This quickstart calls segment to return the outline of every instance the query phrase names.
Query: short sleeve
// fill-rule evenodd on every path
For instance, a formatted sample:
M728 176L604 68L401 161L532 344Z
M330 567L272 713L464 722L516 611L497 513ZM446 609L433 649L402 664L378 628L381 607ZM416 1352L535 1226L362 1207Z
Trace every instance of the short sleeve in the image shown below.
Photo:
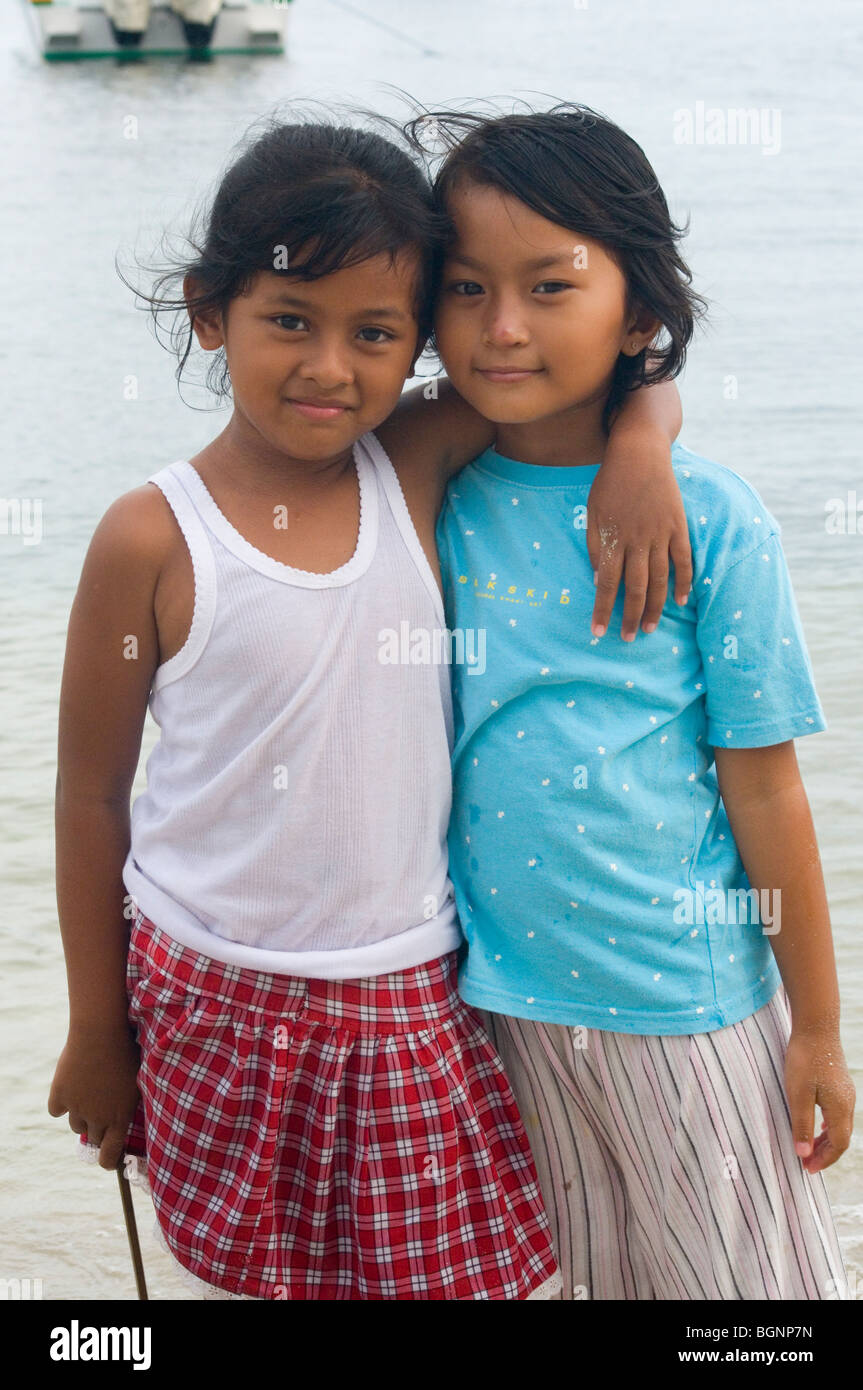
M704 667L709 741L713 747L760 747L779 743L827 728L819 700L785 557L778 534L774 532L722 574L703 577L698 602L697 639Z

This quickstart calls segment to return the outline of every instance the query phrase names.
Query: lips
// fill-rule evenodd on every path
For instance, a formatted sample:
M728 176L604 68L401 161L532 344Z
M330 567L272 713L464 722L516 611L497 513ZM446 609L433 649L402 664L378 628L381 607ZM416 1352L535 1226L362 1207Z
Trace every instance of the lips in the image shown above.
M479 367L474 369L489 381L502 384L522 382L539 373L542 369L532 369L514 365L507 364L491 367Z
M308 398L287 398L287 403L308 419L322 421L337 419L346 411L353 408L347 404L331 400Z

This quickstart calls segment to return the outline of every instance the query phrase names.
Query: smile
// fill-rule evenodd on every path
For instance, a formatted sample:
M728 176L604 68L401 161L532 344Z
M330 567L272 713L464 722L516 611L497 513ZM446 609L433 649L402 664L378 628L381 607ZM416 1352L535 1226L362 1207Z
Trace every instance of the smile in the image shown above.
M510 383L514 384L525 381L535 375L539 374L542 369L529 369L506 366L493 368L476 368L475 370L488 381L503 384Z
M340 403L326 402L318 402L287 398L287 403L307 419L322 422L338 418L352 407Z

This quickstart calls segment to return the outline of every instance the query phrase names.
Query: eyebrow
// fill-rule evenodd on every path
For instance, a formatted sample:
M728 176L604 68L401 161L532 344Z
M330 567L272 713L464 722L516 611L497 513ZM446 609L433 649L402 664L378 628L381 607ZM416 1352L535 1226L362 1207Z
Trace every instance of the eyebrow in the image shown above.
M522 263L524 269L535 271L571 263L567 253L562 252L557 254L552 254ZM457 254L450 257L452 263L463 265L479 270L483 270L487 268L484 263L466 255Z
M359 310L354 316L356 319L377 318L387 318L393 320L408 322L410 316L394 306L378 306ZM289 307L307 310L314 310L316 306L313 302L291 294L281 293L275 293L268 301L268 305L273 308L280 307Z

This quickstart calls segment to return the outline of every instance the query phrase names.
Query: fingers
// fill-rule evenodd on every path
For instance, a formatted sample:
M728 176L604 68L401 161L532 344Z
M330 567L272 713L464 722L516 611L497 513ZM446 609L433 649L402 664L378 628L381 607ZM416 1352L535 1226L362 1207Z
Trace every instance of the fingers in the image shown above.
M602 637L608 629L623 570L623 557L615 546L605 545L601 548L598 566L596 573L596 595L591 624L591 632L596 637Z
M47 1105L48 1113L53 1117L59 1117L67 1113L68 1108L56 1094L52 1086Z
M815 1084L804 1076L799 1081L789 1076L786 1082L786 1088L790 1111L792 1134L795 1150L799 1158L804 1161L811 1156L813 1148L815 1096Z
M645 633L651 633L658 627L667 598L670 573L669 552L660 546L647 549L636 545L619 554L617 549L607 545L598 547L598 570L594 573L597 589L590 632L595 636L602 636L608 628L622 579L625 575L625 591L621 630L622 640L635 641L640 626ZM675 597L678 602L686 603L693 574L687 538L683 549L678 549L679 565L675 563Z
M107 1169L116 1169L122 1160L124 1155L126 1135L126 1126L120 1129L109 1128L101 1140L98 1161L101 1167Z
M823 1118L821 1132L815 1141L810 1154L802 1160L807 1172L814 1174L830 1166L837 1161L850 1145L853 1122L853 1101L843 1094L826 1097L821 1101Z
M649 555L643 550L639 549L627 553L625 568L625 593L621 632L623 640L629 642L635 640L644 611L649 579Z
M686 603L692 586L693 576L692 556L688 532L685 527L673 533L669 548L670 558L674 568L675 582L675 601L681 605Z
M649 564L649 579L641 626L645 633L653 632L659 623L668 593L669 567L667 554L657 547L650 551Z

